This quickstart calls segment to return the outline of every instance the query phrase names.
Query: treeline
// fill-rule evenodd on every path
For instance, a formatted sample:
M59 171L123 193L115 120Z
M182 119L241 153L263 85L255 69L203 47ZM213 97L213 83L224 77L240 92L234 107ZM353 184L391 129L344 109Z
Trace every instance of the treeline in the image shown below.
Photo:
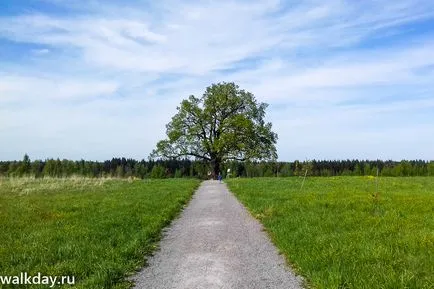
M114 158L103 162L82 160L78 161L54 159L38 160L31 161L28 155L25 155L22 161L0 161L0 176L7 177L19 177L28 176L37 178L48 177L67 177L78 176L95 178L104 177L110 177L127 178L131 177L142 178L160 178L183 177L196 177L201 175L201 172L205 170L205 164L188 160L167 160L147 161L143 160L139 161L133 159L119 158Z
M82 160L78 161L54 159L38 160L31 161L28 155L25 155L22 161L0 161L0 177L21 177L25 176L38 178L49 177L66 177L79 176L95 178L107 177L127 178L131 177L142 178L168 178L197 177L205 179L210 177L210 170L208 165L202 161L180 160L164 160L150 161L121 158L114 158L103 162ZM409 161L405 160L398 162L394 161L344 160L327 161L311 160L313 161L275 162L231 162L224 164L222 171L223 177L273 177L278 176L283 177L308 175L309 176L350 176L377 175L377 171L380 176L434 176L434 161L413 160Z
M390 160L386 161L378 160L374 161L366 160L335 160L331 161L327 160L297 161L291 162L265 162L247 163L235 162L228 165L231 171L234 176L253 177L267 177L278 176L282 177L295 176L304 176L305 174L309 176L363 176L368 175L377 176L375 175L384 176L434 176L434 161L412 160L403 160L399 162Z

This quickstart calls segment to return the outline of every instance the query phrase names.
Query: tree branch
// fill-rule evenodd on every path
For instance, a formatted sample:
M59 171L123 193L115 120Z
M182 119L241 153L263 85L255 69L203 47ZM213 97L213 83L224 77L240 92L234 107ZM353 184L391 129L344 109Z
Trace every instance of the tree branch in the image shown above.
M232 157L226 157L222 159L225 160L232 160L241 161L245 161L248 159L244 158Z
M211 158L201 155L195 153L187 152L189 153L184 153L175 155L172 157L177 158L183 156L192 156L203 159L209 161L211 161Z

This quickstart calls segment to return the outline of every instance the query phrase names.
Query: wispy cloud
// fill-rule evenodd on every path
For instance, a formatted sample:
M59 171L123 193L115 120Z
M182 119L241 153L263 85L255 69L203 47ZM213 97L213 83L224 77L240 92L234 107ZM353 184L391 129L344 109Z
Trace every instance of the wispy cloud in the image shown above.
M179 101L190 94L201 94L208 84L224 80L236 82L270 104L269 116L280 136L278 148L281 159L368 157L393 158L412 157L433 158L434 140L427 132L434 129L434 119L425 111L433 108L434 50L434 9L429 1L276 1L165 1L157 2L129 1L127 5L111 1L88 1L80 3L50 0L41 2L41 9L31 9L16 3L15 14L0 15L0 78L0 141L7 145L0 152L0 158L19 158L25 151L36 157L107 158L117 155L145 157L164 133L164 124L169 121ZM368 145L370 136L378 140L374 145Z
M32 50L33 53L37 55L42 55L47 54L51 51L48 49L36 49Z
M27 104L56 100L70 100L111 95L117 90L117 84L113 81L89 81L85 79L79 79L69 80L53 76L52 78L33 77L11 76L3 75L0 80L0 104L6 102L19 103L23 104L24 101Z

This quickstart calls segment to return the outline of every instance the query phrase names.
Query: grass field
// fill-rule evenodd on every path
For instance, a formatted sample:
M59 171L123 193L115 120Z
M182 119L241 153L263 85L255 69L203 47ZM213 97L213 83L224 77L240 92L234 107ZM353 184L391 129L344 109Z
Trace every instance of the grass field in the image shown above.
M301 178L233 179L228 181L231 190L265 226L273 241L294 268L306 278L309 285L315 288L434 288L434 178L380 178L378 184L379 194L375 194L375 179L371 177L332 177L330 178L308 178L301 191Z
M129 284L124 278L127 274L144 265L144 256L152 251L163 227L167 225L176 215L188 200L199 183L199 180L187 179L140 181L115 180L65 179L61 180L0 179L0 275L19 275L22 271L34 276L38 271L45 275L61 276L66 275L75 276L76 288L128 288ZM35 286L15 286L10 288L49 288L45 285Z

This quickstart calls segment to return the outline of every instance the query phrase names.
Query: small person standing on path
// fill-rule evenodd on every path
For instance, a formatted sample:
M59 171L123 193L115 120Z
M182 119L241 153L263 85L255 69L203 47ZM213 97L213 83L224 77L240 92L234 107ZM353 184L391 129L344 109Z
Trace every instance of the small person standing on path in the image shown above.
M218 177L217 177L220 183L222 183L222 176L220 172L219 171Z

